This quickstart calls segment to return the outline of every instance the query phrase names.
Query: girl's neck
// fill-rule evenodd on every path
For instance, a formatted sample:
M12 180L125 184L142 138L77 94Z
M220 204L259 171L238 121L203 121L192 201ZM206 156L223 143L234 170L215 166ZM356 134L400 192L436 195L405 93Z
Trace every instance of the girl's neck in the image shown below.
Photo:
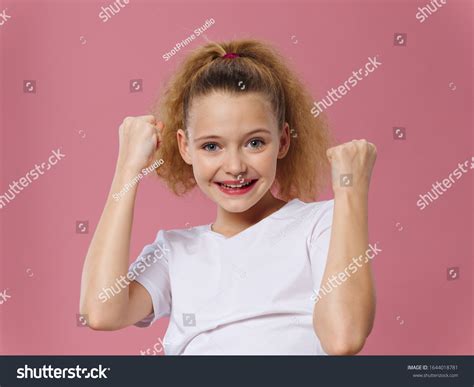
M235 213L229 212L218 205L217 216L215 221L212 225L212 230L227 237L231 237L239 233L245 229L257 223L274 212L278 210L286 204L286 202L278 199L273 196L269 190L254 206L243 212L239 213Z

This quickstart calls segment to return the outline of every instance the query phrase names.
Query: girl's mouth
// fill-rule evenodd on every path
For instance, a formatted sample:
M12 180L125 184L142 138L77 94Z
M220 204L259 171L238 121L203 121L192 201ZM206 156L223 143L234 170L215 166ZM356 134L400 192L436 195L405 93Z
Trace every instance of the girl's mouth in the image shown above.
M256 183L258 179L246 179L242 182L238 181L233 181L215 182L219 189L223 192L230 195L239 195L244 194L252 190Z

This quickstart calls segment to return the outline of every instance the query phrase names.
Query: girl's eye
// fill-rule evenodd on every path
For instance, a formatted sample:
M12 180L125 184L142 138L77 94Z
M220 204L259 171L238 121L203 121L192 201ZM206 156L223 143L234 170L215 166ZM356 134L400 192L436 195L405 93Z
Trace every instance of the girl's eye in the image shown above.
M258 139L251 139L248 144L250 144L252 149L257 149L261 148L265 143L262 140Z
M204 149L208 151L213 152L218 148L217 144L213 143L207 143L202 146L202 149Z
M248 143L252 149L259 149L265 144L263 140L257 139L253 139L248 142ZM207 143L202 146L202 150L203 149L209 152L214 152L218 150L219 146L215 143Z

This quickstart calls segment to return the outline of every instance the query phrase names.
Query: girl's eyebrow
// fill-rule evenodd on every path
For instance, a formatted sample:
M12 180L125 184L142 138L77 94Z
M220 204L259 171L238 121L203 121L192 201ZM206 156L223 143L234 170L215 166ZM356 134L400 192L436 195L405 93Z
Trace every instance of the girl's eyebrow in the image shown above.
M269 134L272 132L267 129L263 128L257 128L245 134L243 137L246 137L252 134L259 132L265 132ZM207 136L202 136L193 140L196 142L206 139L221 139L222 137L215 135L211 135Z

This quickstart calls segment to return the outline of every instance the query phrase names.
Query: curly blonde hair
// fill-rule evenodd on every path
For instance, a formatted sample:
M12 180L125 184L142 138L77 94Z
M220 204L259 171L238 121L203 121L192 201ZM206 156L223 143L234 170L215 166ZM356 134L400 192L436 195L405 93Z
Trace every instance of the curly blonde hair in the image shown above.
M188 55L168 82L161 95L151 108L151 114L164 123L163 140L155 156L166 161L156 172L176 195L182 196L196 186L192 166L185 163L180 154L176 136L178 128L187 129L186 124L189 118L189 108L193 99L217 91L239 94L254 92L260 93L268 99L276 116L280 132L287 121L292 133L292 137L287 155L283 159L278 159L275 181L272 187L280 198L287 201L296 198L305 201L315 200L327 182L329 167L326 152L333 142L322 114L315 118L311 113L312 99L309 93L286 63L283 57L268 42L252 39L243 39L224 42L209 42L193 51ZM238 53L237 57L222 57L228 53Z

